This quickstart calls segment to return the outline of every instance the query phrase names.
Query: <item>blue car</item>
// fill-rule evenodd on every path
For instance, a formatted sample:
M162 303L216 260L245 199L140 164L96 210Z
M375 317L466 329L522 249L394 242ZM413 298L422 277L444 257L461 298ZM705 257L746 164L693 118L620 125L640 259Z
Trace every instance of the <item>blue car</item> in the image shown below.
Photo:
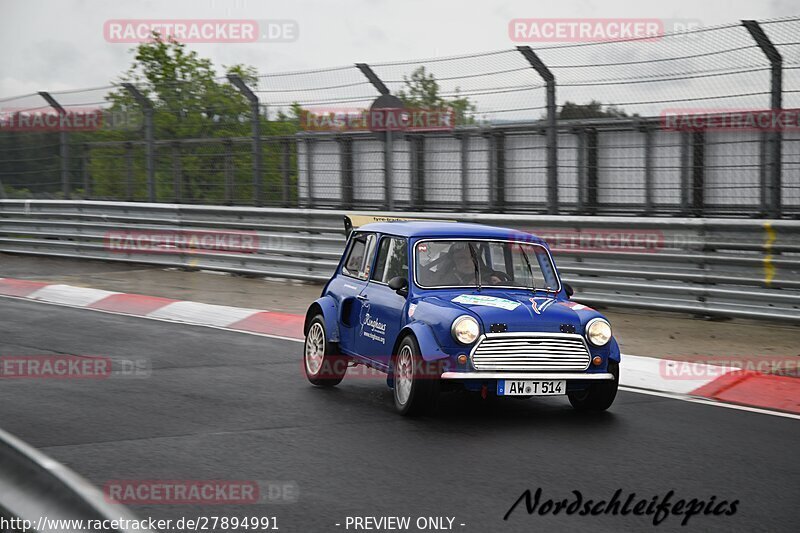
M565 395L577 410L602 411L612 406L619 382L620 351L609 323L599 312L570 300L572 289L561 280L547 244L529 233L468 223L399 220L355 225L346 218L349 235L345 249L335 272L316 301L308 309L305 320L304 369L310 383L324 388L340 384L350 366L361 364L386 373L397 411L404 415L420 414L434 406L441 390L460 387L486 395L527 397Z

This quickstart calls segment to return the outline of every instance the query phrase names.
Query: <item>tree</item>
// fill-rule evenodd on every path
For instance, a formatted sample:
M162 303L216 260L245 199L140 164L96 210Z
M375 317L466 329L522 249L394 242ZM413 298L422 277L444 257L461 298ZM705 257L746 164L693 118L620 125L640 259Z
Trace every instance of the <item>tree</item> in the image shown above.
M248 143L195 142L200 139L247 137L251 134L251 109L249 100L223 77L218 76L212 62L171 38L165 39L155 32L151 41L139 44L134 50L134 63L117 81L132 84L152 103L154 110L154 137L158 140L196 140L191 143L181 143L179 149L184 196L195 201L219 201L223 196L227 150L234 167L234 190L241 199L251 199L253 158ZM96 187L95 192L98 196L123 197L127 183L119 178L128 172L122 146L93 148L91 171ZM157 194L161 198L170 198L173 189L172 147L160 147L156 165ZM120 86L105 97L111 104L110 112L128 116L141 115L142 110L128 91ZM266 176L266 190L271 190L270 182L282 180L273 169L279 169L280 148L278 143L262 146L265 169L270 169ZM134 152L134 197L142 197L147 188L144 172L144 150L139 145ZM115 129L93 135L91 140L118 141L140 140L142 136L140 120L135 130ZM289 121L269 122L261 115L261 135L293 135L298 128ZM226 74L236 74L250 87L256 86L257 72L255 68L238 64L224 68Z
M558 114L558 118L563 120L578 119L605 118L625 118L630 116L624 110L620 109L613 105L610 105L603 109L603 104L595 99L586 104L578 104L570 101L566 101ZM632 116L639 116L636 113Z
M474 117L476 106L466 97L459 97L460 90L457 86L454 92L457 96L448 99L441 96L439 84L432 73L427 73L424 66L420 66L412 72L410 76L403 76L405 88L398 91L396 96L408 107L427 109L433 109L450 108L454 110L457 125L471 124L475 122Z

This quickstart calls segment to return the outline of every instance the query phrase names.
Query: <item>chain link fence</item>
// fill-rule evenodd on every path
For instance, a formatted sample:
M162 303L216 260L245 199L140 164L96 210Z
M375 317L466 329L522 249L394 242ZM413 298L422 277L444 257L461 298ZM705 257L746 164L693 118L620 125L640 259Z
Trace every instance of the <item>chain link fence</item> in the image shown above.
M580 214L710 215L796 217L800 211L800 126L796 121L800 106L800 17L731 24L615 41L525 45L504 50L453 57L206 79L203 83L129 84L0 98L0 198L56 198L324 208L395 209ZM448 109L444 126L381 128L362 121L378 98L396 97L413 119L418 110ZM67 126L36 123L38 114L55 115L70 122ZM774 116L788 117L789 124L775 128Z

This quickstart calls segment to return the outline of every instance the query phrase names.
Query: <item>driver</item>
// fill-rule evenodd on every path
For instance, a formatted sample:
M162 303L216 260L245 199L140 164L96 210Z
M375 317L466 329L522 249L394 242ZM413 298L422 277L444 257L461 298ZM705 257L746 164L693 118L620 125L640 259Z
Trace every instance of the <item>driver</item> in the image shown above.
M436 285L472 285L476 283L475 274L475 265L467 242L460 241L452 243L448 251L448 260L437 268ZM481 280L482 284L499 285L503 280L503 274L489 269L483 262L476 249L476 254L480 268Z

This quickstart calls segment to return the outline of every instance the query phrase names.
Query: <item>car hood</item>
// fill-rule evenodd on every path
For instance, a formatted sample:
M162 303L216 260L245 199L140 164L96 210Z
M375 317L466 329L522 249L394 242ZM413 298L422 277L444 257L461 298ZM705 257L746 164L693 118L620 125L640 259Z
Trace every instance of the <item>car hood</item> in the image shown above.
M484 331L489 332L493 324L504 324L508 332L528 332L532 331L551 332L564 332L563 326L573 326L576 333L581 333L581 318L574 308L574 303L541 295L534 296L531 292L495 290L484 290L480 292L455 291L436 295L437 299L445 301L450 305L461 308L477 316L482 323Z

